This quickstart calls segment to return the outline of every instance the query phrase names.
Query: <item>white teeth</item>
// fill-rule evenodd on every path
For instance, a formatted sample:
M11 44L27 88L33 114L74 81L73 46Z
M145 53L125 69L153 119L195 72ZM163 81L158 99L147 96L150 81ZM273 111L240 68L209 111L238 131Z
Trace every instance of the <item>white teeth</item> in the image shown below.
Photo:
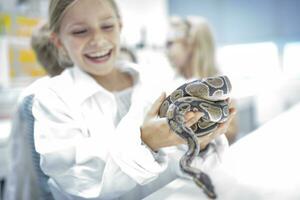
M102 57L106 55L111 51L109 50L104 50L106 51L97 52L89 54L88 55L88 56L93 58Z

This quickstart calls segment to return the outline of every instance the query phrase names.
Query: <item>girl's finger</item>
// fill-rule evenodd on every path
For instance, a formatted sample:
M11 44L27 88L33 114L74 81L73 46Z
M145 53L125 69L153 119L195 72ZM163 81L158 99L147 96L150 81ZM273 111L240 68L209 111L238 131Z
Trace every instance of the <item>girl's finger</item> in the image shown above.
M192 114L186 113L190 115L186 117L186 120L185 125L189 127L190 127L198 121L199 121L199 120L203 115L204 117L204 113L200 112L193 112Z
M160 107L162 103L166 97L166 93L164 91L155 101L152 105L150 109L147 114L147 118L157 117L155 116L158 114Z

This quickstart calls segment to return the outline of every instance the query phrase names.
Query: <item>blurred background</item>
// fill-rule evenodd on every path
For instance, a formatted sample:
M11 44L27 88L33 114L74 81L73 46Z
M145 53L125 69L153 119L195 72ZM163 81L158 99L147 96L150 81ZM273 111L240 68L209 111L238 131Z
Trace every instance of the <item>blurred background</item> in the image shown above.
M122 43L136 53L137 62L141 64L149 80L163 78L171 76L172 70L165 55L165 47L169 17L175 15L180 16L197 15L205 17L211 25L216 39L218 64L220 71L230 77L233 83L233 96L236 100L238 112L238 138L245 136L266 122L292 107L300 101L300 28L299 24L300 14L300 0L255 0L249 1L229 0L118 0L124 23L122 35ZM47 20L48 0L0 0L0 149L0 177L5 178L6 165L10 162L6 158L6 144L9 138L10 124L20 92L33 81L46 74L37 61L33 51L30 47L30 37L34 29L42 22Z

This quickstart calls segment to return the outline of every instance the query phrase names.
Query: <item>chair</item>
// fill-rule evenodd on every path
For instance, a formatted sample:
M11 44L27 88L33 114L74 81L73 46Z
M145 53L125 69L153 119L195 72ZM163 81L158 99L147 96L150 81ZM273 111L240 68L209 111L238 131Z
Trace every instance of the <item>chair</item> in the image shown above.
M39 154L35 151L34 136L34 118L32 112L32 107L34 95L30 95L25 97L19 105L16 115L13 121L12 134L12 166L8 176L7 183L7 189L5 193L5 200L54 200L47 182L49 177L43 173L40 167L40 158Z

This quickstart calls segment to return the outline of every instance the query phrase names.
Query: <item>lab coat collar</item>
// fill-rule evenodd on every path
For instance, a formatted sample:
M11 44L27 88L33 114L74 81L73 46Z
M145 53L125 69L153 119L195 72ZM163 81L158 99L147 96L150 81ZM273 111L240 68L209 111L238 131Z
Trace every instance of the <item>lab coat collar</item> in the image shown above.
M73 74L74 84L75 85L74 90L74 96L80 104L90 97L99 92L112 98L113 94L109 91L96 82L96 80L77 66L74 66L73 70ZM135 85L140 81L139 78L139 72L138 72L133 64L125 62L117 62L116 67L120 68L122 72L123 71L128 73L132 76L134 81L134 85Z
M110 93L104 88L99 84L97 83L95 79L81 69L77 66L74 66L72 76L73 74L74 86L74 98L75 96L77 102L81 104L82 103L87 99L92 96L98 92L105 93L103 94L110 95Z

